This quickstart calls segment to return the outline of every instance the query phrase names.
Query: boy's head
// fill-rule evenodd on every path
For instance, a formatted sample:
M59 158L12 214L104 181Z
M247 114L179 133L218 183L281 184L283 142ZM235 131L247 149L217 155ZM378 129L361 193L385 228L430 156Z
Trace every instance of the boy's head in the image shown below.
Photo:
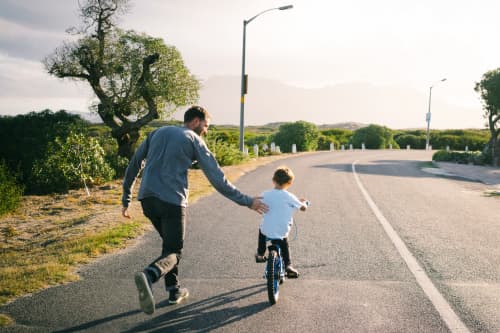
M272 179L277 185L282 186L291 185L294 179L294 175L291 169L285 166L279 166L275 171Z

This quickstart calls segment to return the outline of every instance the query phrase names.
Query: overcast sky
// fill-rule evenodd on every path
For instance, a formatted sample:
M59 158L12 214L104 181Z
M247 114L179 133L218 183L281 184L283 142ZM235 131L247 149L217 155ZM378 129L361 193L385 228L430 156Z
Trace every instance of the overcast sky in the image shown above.
M388 86L414 90L422 94L422 114L413 126L405 121L405 117L395 110L393 127L424 127L429 87L444 77L448 80L435 85L432 91L433 104L451 110L455 107L471 111L457 113L433 110L433 128L451 127L445 122L451 117L455 118L452 127L483 127L481 102L473 86L486 71L500 67L500 45L498 41L500 0L422 0L418 1L398 0L355 0L347 1L325 0L292 0L288 1L254 0L135 0L129 13L123 16L120 22L120 26L163 38L169 44L178 47L190 71L201 79L222 75L241 76L242 22L266 9L293 3L293 10L267 12L247 26L247 72L250 76L266 78L301 87L314 88L347 83L367 83L381 87ZM64 30L79 23L77 0L0 0L0 115L17 114L47 108L85 111L94 97L86 84L58 80L46 74L40 61L70 36ZM239 96L221 96L221 98L234 98L237 113ZM352 113L352 121L365 122Z

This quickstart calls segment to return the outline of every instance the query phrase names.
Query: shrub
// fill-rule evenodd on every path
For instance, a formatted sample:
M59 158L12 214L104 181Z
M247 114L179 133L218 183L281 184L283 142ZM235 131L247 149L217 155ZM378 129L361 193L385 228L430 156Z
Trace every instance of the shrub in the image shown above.
M247 159L247 156L240 151L236 146L237 145L230 144L222 140L213 137L207 136L206 141L207 145L210 150L215 156L220 166L234 165L238 164Z
M388 127L382 126L372 124L370 125L359 129L355 131L352 140L353 145L356 147L361 147L364 142L367 149L381 149L388 148L391 143L393 148L397 148L398 144L394 141L392 132Z
M278 131L274 137L274 141L280 148L281 152L291 152L292 148L292 144L296 144L297 151L308 151L315 150L318 145L319 131L315 124L303 121L298 121L294 123L287 123L280 126Z
M6 213L10 212L14 210L19 206L23 193L23 187L17 184L15 176L10 172L5 162L0 160L0 216Z
M83 134L71 133L65 141L59 138L49 145L48 155L46 159L36 161L34 165L30 182L35 192L40 194L53 193L62 193L66 192L70 189L80 188L83 186L100 184L113 178L114 174L114 170L107 164L104 158L104 151L96 139L85 137Z
M483 164L484 162L481 152L476 151L470 152L464 152L452 151L440 150L434 153L432 158L434 161L451 162L462 164L467 164L471 163L476 164Z
M26 191L30 193L30 186L25 181L30 178L30 174L35 160L41 159L46 156L48 145L57 137L65 139L71 131L81 131L89 124L76 115L70 114L63 110L59 111L55 113L47 109L40 112L33 112L23 115L13 116L0 116L0 151L0 159L4 159L11 170L15 170L19 169L19 173L17 174L18 180L26 185Z

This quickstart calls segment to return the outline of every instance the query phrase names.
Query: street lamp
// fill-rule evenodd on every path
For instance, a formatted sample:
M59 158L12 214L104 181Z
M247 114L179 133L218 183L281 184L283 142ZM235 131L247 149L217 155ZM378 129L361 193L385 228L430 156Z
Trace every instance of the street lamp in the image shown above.
M241 89L240 108L240 128L239 147L240 151L244 152L244 95L247 93L248 77L245 73L245 62L246 40L246 27L249 23L262 14L269 11L276 10L285 10L293 8L293 4L284 6L268 9L261 12L249 19L243 21L243 38L242 61Z
M430 86L429 91L428 114L427 112L426 117L427 125L426 144L426 150L429 150L430 146L429 140L430 140L429 134L431 115L431 102L432 90L433 86L441 82L447 81L446 80L446 78L444 78L442 79Z

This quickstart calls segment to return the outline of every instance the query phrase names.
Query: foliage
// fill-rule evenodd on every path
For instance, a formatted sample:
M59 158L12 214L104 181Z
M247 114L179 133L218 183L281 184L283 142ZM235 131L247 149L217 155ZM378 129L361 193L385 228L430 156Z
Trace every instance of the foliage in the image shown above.
M83 186L101 184L106 181L111 180L114 175L114 171L106 162L104 158L104 151L95 138L86 137L82 134L75 133L71 133L66 140L57 137L49 147L46 159L36 161L33 167L32 178L30 182L36 193L62 193L66 192L70 189L79 188Z
M280 125L278 132L274 136L274 141L280 148L281 152L291 152L292 148L292 144L296 144L297 151L308 151L315 150L318 145L319 131L315 125L311 123L303 121L298 121L294 123L287 123Z
M392 130L384 126L381 126L372 124L368 126L361 128L355 131L352 138L352 142L355 147L361 147L364 142L365 148L370 149L381 149L388 148L390 144L395 148L399 148L398 144L394 141L393 136Z
M0 161L0 216L6 213L10 212L14 210L19 206L23 193L24 188L16 183L16 177L10 173L9 169L4 161Z
M58 137L65 139L71 131L77 132L82 131L89 124L78 116L70 114L63 110L59 111L55 113L50 110L46 109L40 112L31 112L25 115L19 115L14 117L8 116L0 116L0 151L0 159L4 159L10 170L19 170L18 179L19 183L25 183L29 178L35 160L43 158L47 153L48 144ZM27 183L26 191L29 193L30 189Z
M335 149L340 149L341 145L348 145L351 141L353 133L351 130L345 129L338 129L328 129L320 130L320 135L318 139L318 150L330 150L330 143L334 144Z
M469 151L465 152L461 151L452 151L440 150L433 154L432 160L436 161L449 162L453 162L461 164L467 164L471 163L480 165L484 164L484 160L482 156L481 152L475 151Z
M486 72L482 77L482 80L475 85L475 91L479 93L483 101L483 105L485 112L484 117L488 120L488 124L490 132L490 139L488 143L488 147L486 150L491 152L491 157L493 165L497 166L500 162L500 139L499 141L500 130L500 68Z
M84 81L88 82L99 101L95 108L105 124L112 129L112 134L119 146L118 155L131 158L139 137L139 130L152 120L170 115L176 108L193 103L198 99L199 82L184 65L180 52L173 46L166 45L163 40L132 31L123 31L116 26L116 19L127 10L128 0L88 0L80 6L81 15L84 24L82 28L71 31L80 37L77 41L65 43L55 50L53 54L45 58L43 62L48 73L57 77Z
M240 152L237 146L233 144L228 143L215 136L208 135L205 141L206 141L207 145L210 150L215 156L220 166L234 165L243 162L248 158L241 152Z

